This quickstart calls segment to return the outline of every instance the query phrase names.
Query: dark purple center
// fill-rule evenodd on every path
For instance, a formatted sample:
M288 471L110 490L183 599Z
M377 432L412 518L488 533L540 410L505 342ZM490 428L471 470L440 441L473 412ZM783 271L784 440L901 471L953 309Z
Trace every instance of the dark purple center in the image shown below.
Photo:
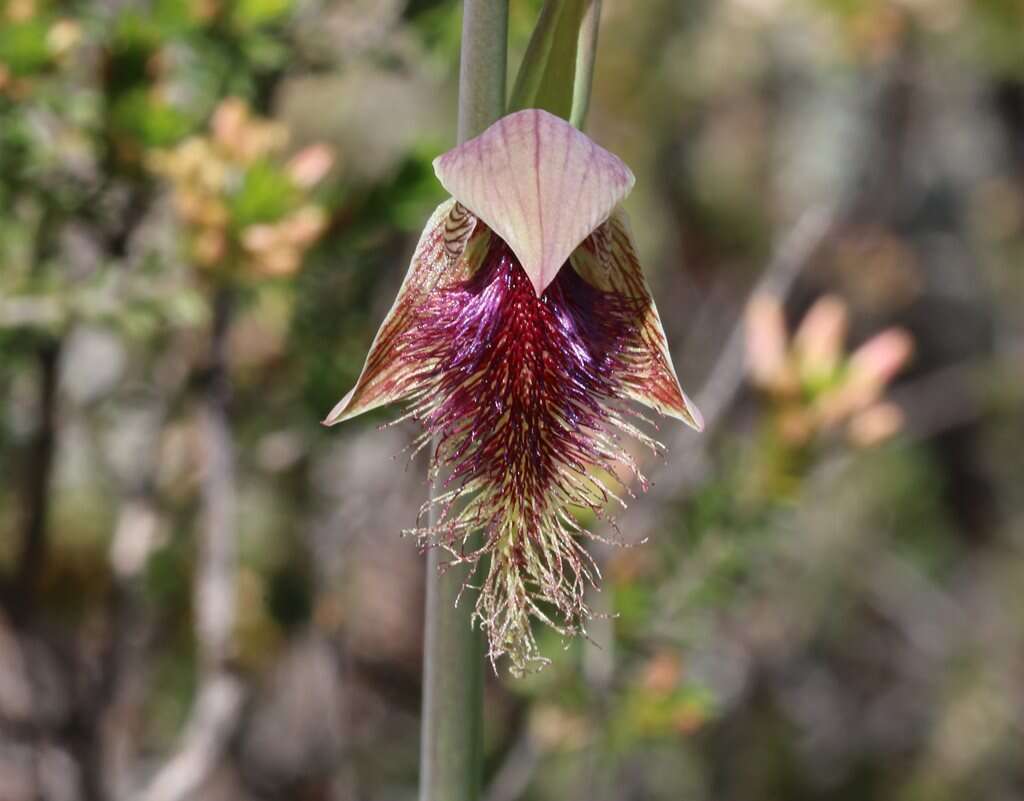
M481 511L478 523L490 537L498 536L505 515L519 516L523 535L533 537L554 511L568 505L597 508L607 499L584 478L595 467L611 470L620 455L608 426L620 390L617 377L629 372L627 350L637 312L630 300L592 287L567 264L539 299L512 251L494 235L487 256L472 278L434 294L420 309L418 319L409 334L410 359L425 365L417 380L430 387L417 404L418 416L428 431L439 437L438 460L450 473L447 483L493 494L492 515Z

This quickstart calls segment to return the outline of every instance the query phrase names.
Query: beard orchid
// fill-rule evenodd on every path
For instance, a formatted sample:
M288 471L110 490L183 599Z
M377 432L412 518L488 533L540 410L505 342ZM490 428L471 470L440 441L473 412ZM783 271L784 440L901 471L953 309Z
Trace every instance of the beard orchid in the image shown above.
M514 674L543 662L530 623L536 618L565 634L580 633L589 615L584 592L600 576L581 539L588 533L578 520L581 509L600 515L609 502L621 504L631 477L645 490L646 482L622 438L625 434L658 453L662 447L638 426L645 418L633 408L637 403L700 430L702 419L679 385L656 308L640 266L622 203L635 179L624 163L557 116L531 108L504 117L480 135L434 160L436 176L451 196L430 217L395 302L375 338L357 383L323 421L329 426L389 403L406 402L409 416L423 425L416 449L435 443L430 473L441 489L423 510L435 509L431 523L411 530L423 547L442 547L458 562L484 565L473 619L486 631L491 661L508 654Z

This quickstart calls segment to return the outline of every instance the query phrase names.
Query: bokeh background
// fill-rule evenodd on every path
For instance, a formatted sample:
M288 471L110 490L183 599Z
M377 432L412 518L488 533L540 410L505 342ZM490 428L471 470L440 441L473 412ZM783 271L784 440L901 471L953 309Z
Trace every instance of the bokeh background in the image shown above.
M1024 798L1024 272L1024 6L1014 0L605 0L589 133L633 166L638 188L626 202L684 384L709 419L703 436L661 426L670 455L646 465L655 487L618 517L627 548L594 546L605 577L589 642L542 635L549 668L524 680L487 676L485 801L856 799L929 801ZM4 0L0 19L0 800L321 799L387 801L416 798L424 559L399 531L413 524L425 491L423 463L402 454L415 430L382 414L328 430L317 423L351 384L404 273L418 230L441 197L429 160L453 144L460 12L455 0ZM525 47L540 2L511 0L512 68Z

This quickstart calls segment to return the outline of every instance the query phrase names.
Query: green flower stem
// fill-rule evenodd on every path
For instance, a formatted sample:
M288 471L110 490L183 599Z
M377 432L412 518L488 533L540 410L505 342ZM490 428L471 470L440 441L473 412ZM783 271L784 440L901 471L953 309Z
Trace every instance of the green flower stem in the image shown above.
M460 143L481 133L505 113L506 103L508 0L464 0L460 69L458 139Z
M583 17L579 32L574 80L572 106L570 118L571 124L579 130L583 130L589 107L598 39L601 9L601 0L591 0Z
M474 801L479 798L481 781L482 688L483 652L481 633L470 622L474 600L472 592L467 590L456 608L456 600L468 575L465 567L451 567L441 574L437 569L446 556L434 548L427 559L425 618L424 668L419 801ZM464 0L460 74L458 137L460 143L478 134L503 115L505 107L508 0Z

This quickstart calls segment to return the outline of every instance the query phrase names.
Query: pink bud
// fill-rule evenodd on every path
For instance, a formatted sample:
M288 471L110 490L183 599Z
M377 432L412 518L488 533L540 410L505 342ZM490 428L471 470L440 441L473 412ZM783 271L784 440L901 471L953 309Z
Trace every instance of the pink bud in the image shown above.
M335 159L332 149L325 144L315 144L302 149L291 158L286 166L285 170L296 185L302 188L311 188L322 180L332 168Z
M787 360L785 321L781 305L775 297L767 294L759 294L751 299L747 306L745 331L748 369L752 383L757 387L773 392L783 392L793 384Z
M794 337L794 348L801 377L805 379L811 379L831 375L835 370L841 358L848 325L848 315L846 303L835 295L826 295L817 300L803 319Z
M912 337L907 331L897 328L891 328L877 335L862 345L852 356L850 362L851 381L886 386L908 362L914 351L914 342Z
M848 434L849 441L854 445L860 447L870 447L881 443L898 433L903 426L905 419L902 409L893 402L883 402L871 406L856 414L849 423Z

